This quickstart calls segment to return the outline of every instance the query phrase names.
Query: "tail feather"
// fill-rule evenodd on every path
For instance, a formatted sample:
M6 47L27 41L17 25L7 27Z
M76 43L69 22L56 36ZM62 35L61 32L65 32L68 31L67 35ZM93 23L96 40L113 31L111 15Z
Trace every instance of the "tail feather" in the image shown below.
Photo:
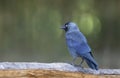
M98 70L98 66L94 63L86 59L86 62L90 68L97 70Z
M88 53L87 53L83 55L83 57L90 68L97 70L98 70L98 65L94 59L92 54L90 53L92 52Z

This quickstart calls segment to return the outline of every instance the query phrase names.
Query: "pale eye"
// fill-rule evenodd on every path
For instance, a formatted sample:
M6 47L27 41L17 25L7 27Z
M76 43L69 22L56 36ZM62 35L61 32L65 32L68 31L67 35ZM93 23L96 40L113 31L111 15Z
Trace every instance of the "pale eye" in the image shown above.
M64 25L67 27L68 27L68 25Z

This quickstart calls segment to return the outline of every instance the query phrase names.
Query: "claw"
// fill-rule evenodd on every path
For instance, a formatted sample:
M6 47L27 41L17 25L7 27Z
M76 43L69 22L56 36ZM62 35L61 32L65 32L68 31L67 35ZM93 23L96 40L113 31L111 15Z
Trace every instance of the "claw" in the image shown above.
M82 64L84 61L83 57L82 60L79 65L82 69L83 68Z

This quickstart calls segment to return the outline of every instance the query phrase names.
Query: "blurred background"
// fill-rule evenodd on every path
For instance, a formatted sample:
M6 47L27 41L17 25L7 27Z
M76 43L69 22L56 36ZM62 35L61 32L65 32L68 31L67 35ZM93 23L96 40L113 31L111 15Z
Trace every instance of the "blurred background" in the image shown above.
M120 68L120 0L68 0L16 0L0 0L0 61L3 62L67 62L72 60L72 58L69 53L66 46L64 34L65 34L64 31L59 29L59 27L63 25L65 22L69 21L73 21L78 24L79 27L81 31L86 37L90 46L91 46L93 54L101 69L102 68Z

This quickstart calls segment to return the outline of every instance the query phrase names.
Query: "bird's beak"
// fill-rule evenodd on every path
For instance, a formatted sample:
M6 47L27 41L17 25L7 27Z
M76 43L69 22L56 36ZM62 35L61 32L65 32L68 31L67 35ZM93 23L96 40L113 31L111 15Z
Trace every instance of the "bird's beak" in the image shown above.
M65 29L67 27L63 26L61 27L59 28L61 29Z

